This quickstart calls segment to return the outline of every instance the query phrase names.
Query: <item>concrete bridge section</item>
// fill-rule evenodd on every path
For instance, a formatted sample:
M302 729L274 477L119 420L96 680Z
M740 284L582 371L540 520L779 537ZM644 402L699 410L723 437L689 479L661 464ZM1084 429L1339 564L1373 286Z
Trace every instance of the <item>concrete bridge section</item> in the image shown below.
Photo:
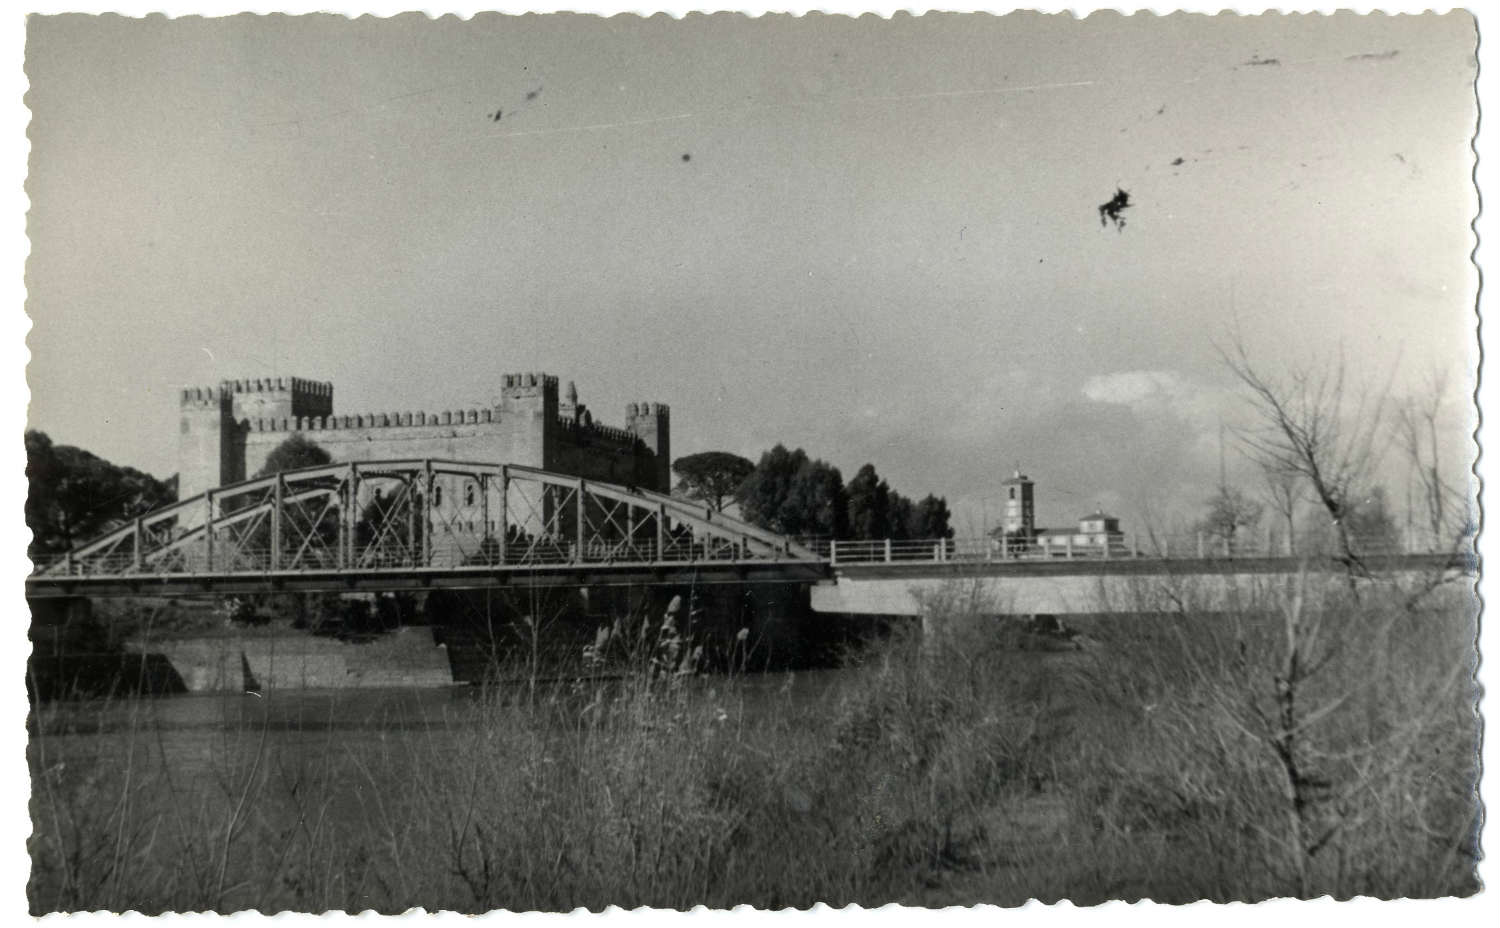
M839 566L833 578L812 586L812 608L820 613L923 616L934 597L961 591L972 584L987 601L986 609L997 614L1054 615L1174 611L1186 604L1210 610L1232 606L1236 598L1294 576L1301 570L1323 574L1343 572L1344 566L1329 558L1264 557L1237 559L1149 559L1073 561L1026 561L943 563L889 563ZM1370 556L1364 563L1374 579L1360 582L1408 585L1439 578L1453 579L1474 574L1474 565L1468 557L1440 554Z

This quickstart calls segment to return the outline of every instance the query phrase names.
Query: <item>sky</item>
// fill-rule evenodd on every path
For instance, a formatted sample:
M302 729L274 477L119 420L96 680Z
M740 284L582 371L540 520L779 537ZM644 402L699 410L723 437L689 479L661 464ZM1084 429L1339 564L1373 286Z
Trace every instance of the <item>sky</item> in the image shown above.
M1247 410L1216 349L1240 338L1257 365L1327 364L1342 352L1355 379L1405 395L1445 371L1447 460L1468 461L1474 364L1473 167L1475 28L1467 13L1416 17L1037 16L585 18L216 19L33 17L26 36L30 153L27 284L29 425L110 459L167 477L175 468L177 390L235 377L291 375L333 381L337 412L456 409L495 403L503 372L547 371L574 382L599 421L621 425L627 401L669 402L674 455L724 449L752 458L779 441L853 472L869 461L903 494L947 496L960 534L975 534L998 519L1001 481L1018 466L1036 480L1039 522L1059 526L1101 506L1133 528L1199 511L1225 463L1232 482L1255 483L1234 439ZM1131 195L1124 226L1102 225L1097 208L1122 188ZM1405 497L1395 463L1382 471L1393 499Z

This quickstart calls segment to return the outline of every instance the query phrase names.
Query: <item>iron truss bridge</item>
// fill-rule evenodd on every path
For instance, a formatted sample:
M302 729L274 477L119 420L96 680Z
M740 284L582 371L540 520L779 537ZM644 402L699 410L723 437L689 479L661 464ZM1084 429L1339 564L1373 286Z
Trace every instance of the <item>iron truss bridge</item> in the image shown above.
M665 494L521 466L421 459L329 464L231 484L143 515L42 566L26 582L27 597L218 594L473 589L513 585L572 585L847 580L885 576L915 579L959 571L966 575L1005 577L1032 574L1159 572L1167 568L1222 573L1250 569L1284 571L1309 561L1337 563L1336 544L1327 534L1296 537L1246 532L1229 539L1194 535L1139 538L1118 532L1037 537L1021 543L1003 538L859 541L795 540ZM1473 538L1418 537L1409 531L1351 540L1372 568L1440 568L1474 573Z
M665 494L521 466L430 460L394 460L316 466L224 486L146 514L38 568L27 581L27 597L468 589L513 585L578 585L665 582L811 581L829 576L828 560L791 539Z

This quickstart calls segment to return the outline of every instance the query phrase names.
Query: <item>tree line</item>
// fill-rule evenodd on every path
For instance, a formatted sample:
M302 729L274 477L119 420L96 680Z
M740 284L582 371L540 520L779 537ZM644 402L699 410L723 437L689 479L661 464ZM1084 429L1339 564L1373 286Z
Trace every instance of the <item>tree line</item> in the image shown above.
M857 540L952 538L947 499L930 494L916 501L891 488L870 463L864 464L846 485L840 469L820 459L812 458L801 448L790 450L779 444L762 454L758 463L728 452L710 451L678 458L672 468L679 479L675 491L683 497L699 501L719 512L734 502L745 519L764 528L793 537Z
M33 536L27 554L33 561L50 559L178 499L178 476L163 480L130 467L117 465L79 447L55 444L45 432L32 429L25 433L27 496L24 516ZM271 451L256 477L331 462L326 451L298 433Z
M35 562L49 560L94 537L114 529L178 498L176 476L164 481L129 467L116 465L75 446L55 444L45 432L30 429L24 435L28 492L24 513L33 537L27 555Z

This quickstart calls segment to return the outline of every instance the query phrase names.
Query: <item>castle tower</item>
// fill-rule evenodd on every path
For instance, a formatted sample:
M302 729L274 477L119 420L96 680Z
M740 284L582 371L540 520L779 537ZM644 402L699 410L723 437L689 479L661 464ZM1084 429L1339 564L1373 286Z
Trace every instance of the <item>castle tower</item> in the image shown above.
M269 420L293 422L299 417L327 416L332 414L332 384L293 377L223 380L217 388L191 388L183 390L180 398L181 416L178 460L179 498L184 499L223 485L246 479L242 423L248 420Z
M232 396L232 414L235 422L258 419L277 420L293 420L299 417L323 417L333 414L333 388L331 383L314 381L296 377L240 379L221 381L221 390Z
M1017 469L1012 477L1002 482L1001 487L1005 495L1004 500L1005 507L1002 522L1002 528L1006 534L1013 537L1034 538L1036 534L1035 527L1033 488L1035 484Z
M627 403L626 414L626 428L638 437L654 457L637 468L637 482L644 488L666 493L671 491L670 420L670 410L666 403Z
M178 499L186 499L221 485L225 474L234 472L234 431L230 395L218 387L182 389L180 400L180 426L178 456Z
M548 469L558 460L559 413L560 409L558 377L544 373L504 374L499 412L502 453L506 462Z
M573 381L568 381L559 404L559 414L562 419L577 423L581 422L585 408L579 403L577 387Z

